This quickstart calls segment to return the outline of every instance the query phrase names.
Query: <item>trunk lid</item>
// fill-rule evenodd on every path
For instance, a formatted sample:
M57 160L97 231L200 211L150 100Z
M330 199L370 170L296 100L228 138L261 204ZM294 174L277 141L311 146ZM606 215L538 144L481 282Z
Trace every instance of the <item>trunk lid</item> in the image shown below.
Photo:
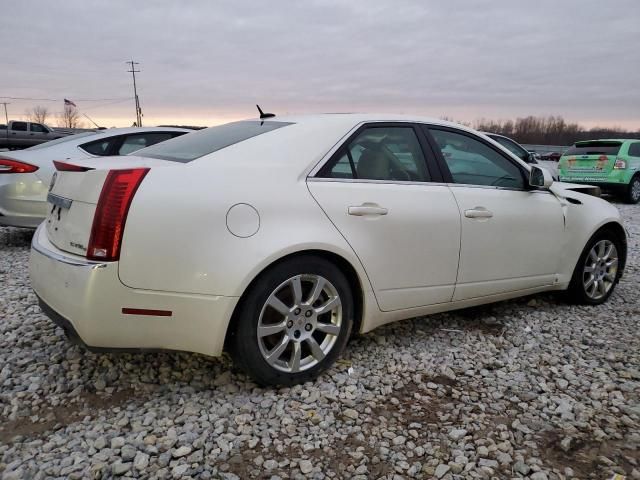
M566 177L579 178L585 177L594 178L605 177L609 175L613 169L619 151L622 144L622 141L587 141L583 142L578 142L567 150L562 157L560 167Z
M72 171L57 171L53 176L47 198L48 204L48 213L44 223L49 241L61 250L77 255L86 256L90 236L97 204L105 181L110 170L115 170L146 167L150 168L182 165L167 161L133 156L123 157L104 157L97 159L92 159L73 161L71 165L86 167L92 169L84 172Z

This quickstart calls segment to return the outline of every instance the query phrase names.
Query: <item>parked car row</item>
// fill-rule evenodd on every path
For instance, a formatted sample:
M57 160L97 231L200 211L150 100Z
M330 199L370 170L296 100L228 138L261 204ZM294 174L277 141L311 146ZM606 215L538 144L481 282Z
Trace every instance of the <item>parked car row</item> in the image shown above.
M514 146L470 129L439 120L407 116L336 114L279 118L265 114L258 119L236 122L183 135L123 156L59 158L47 195L47 216L33 237L30 264L31 281L45 313L76 341L92 349L172 349L217 356L228 350L236 363L262 385L290 385L311 380L333 364L342 353L350 336L401 319L473 306L549 290L566 290L573 301L595 306L608 300L623 272L627 253L626 234L617 208L600 198L592 187L554 182L549 172L513 152Z
M0 153L0 225L27 227L35 228L43 221L47 213L47 194L50 183L55 171L54 161L70 162L82 159L126 155L140 149L190 132L190 130L166 127L154 127L150 128L121 128L82 133L57 139L19 151Z

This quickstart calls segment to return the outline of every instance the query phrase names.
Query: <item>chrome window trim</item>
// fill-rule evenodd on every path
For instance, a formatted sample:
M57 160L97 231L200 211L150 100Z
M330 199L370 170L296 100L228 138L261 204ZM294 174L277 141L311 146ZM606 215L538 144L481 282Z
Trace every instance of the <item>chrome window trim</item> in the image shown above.
M437 182L430 182L426 181L422 182L418 181L386 180L362 179L342 178L307 177L307 181L316 182L352 183L381 184L407 185L428 186L447 186L447 183Z

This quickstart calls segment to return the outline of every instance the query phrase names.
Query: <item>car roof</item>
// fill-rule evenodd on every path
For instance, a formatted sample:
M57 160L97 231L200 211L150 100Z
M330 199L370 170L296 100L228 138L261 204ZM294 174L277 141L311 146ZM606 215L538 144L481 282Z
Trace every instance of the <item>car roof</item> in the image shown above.
M377 113L322 113L320 114L294 115L278 115L263 120L270 121L274 121L289 122L298 124L323 123L324 125L333 124L340 125L351 124L355 125L367 122L405 122L426 123L445 126L450 126L466 130L475 131L463 125L431 117L415 115L401 114ZM248 120L261 120L253 118Z

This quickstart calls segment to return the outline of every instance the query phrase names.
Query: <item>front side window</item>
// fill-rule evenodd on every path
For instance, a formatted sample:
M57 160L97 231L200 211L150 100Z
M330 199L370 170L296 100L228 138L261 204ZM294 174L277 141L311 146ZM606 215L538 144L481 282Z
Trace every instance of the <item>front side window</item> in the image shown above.
M43 125L35 123L31 123L30 126L30 131L40 133L47 133L47 131Z
M318 176L325 178L341 178L398 181L430 181L427 170L424 156L416 134L412 127L377 127L373 126L364 129L357 136L341 149L337 155L321 170Z
M25 122L13 122L11 125L11 129L17 131L27 131L27 123Z
M483 142L471 136L446 130L430 129L430 132L434 138L439 148L453 178L454 183L524 189L524 182L521 170L507 158Z

